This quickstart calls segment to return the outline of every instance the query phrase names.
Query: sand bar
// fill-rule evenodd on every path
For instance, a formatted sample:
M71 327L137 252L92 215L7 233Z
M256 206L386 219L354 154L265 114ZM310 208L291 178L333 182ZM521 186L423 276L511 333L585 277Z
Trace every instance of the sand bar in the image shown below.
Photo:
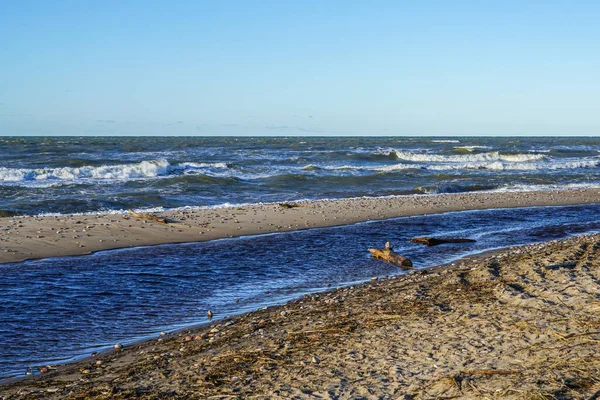
M140 218L115 214L97 215L77 215L0 218L0 263L16 262L31 259L62 256L83 255L102 250L173 243L196 242L216 239L350 224L365 221L455 211L536 206L551 206L600 203L600 189L576 189L572 190L521 192L479 192L450 194L328 200L298 202L299 207L285 208L278 204L260 204L221 208L203 208L167 211L156 215L168 218L171 223L163 224Z
M597 398L600 393L600 359L597 355L600 332L598 288L600 280L600 235L585 235L564 240L513 248L463 259L450 265L388 278L381 278L362 285L341 288L229 319L218 320L208 326L176 332L68 365L46 367L45 373L15 382L0 384L0 399L118 399L122 398L235 399L257 398L384 399L495 398L512 399Z

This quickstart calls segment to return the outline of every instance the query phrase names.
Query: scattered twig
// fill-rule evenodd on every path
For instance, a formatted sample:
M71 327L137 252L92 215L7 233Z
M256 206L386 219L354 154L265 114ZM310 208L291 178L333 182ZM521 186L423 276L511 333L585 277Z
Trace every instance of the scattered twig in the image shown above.
M519 371L501 370L477 370L473 371L463 371L462 374L467 375L484 375L488 376L493 375L506 375L521 374L523 373Z

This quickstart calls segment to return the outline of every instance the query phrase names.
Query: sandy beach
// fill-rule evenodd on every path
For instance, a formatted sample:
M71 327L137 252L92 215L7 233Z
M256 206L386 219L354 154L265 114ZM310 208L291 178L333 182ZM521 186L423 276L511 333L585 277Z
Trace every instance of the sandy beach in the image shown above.
M600 132L598 54L600 2L510 2L305 2L133 1L5 1L0 8L0 30L3 34L0 101L0 400L114 400L135 398L153 400L443 400L455 399L600 400Z
M16 262L31 259L63 256L82 255L103 250L171 243L196 242L216 239L350 224L365 221L456 211L537 206L552 206L600 203L600 189L575 189L573 190L521 192L483 192L414 196L403 196L295 202L291 208L277 204L262 204L217 208L193 208L154 214L169 220L168 225L125 214L103 214L0 218L0 263Z
M513 248L463 259L452 264L396 277L375 279L363 285L333 289L327 293L306 296L286 304L215 322L199 329L168 333L161 337L63 366L49 366L43 374L0 386L3 399L81 398L106 399L139 397L157 399L244 399L248 398L377 399L501 398L506 399L592 399L600 396L600 363L597 354L600 337L599 325L600 235L585 235L564 240Z

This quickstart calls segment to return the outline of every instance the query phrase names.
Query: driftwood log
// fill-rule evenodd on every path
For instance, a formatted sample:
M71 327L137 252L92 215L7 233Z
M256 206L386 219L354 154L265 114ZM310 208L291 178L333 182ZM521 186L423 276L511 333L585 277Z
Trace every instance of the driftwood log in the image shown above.
M128 214L132 216L133 217L147 220L165 224L167 224L170 222L165 218L156 216L151 214L145 213L139 213L132 210L128 210Z
M370 248L368 249L375 259L380 259L398 266L403 269L414 269L412 262L407 258L394 252L388 241L383 249Z
M472 239L454 238L450 238L446 239L440 238L435 238L423 237L421 238L416 238L410 239L410 242L430 246L434 246L442 244L455 243L470 243L477 241Z

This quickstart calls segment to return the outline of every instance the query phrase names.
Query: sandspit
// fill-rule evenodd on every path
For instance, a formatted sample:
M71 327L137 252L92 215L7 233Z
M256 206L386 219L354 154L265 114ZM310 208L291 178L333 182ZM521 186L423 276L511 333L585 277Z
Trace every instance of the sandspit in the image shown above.
M591 399L600 396L599 325L600 235L585 235L564 240L513 248L463 259L449 265L389 278L380 277L362 285L333 289L325 294L309 295L286 304L215 322L201 328L176 332L132 346L121 348L69 365L48 368L44 374L0 386L2 399L114 399L138 397L150 399L225 399L269 398L326 399L430 399L451 398L556 399L560 398Z
M337 200L304 201L291 204L260 204L218 208L195 208L166 211L157 215L171 222L166 224L134 215L104 214L0 218L0 263L16 262L31 259L62 256L83 255L102 250L172 243L195 242L215 239L349 224L366 221L454 211L535 206L552 206L600 203L600 189L574 189L570 190L522 192L476 192L451 194L342 199Z

